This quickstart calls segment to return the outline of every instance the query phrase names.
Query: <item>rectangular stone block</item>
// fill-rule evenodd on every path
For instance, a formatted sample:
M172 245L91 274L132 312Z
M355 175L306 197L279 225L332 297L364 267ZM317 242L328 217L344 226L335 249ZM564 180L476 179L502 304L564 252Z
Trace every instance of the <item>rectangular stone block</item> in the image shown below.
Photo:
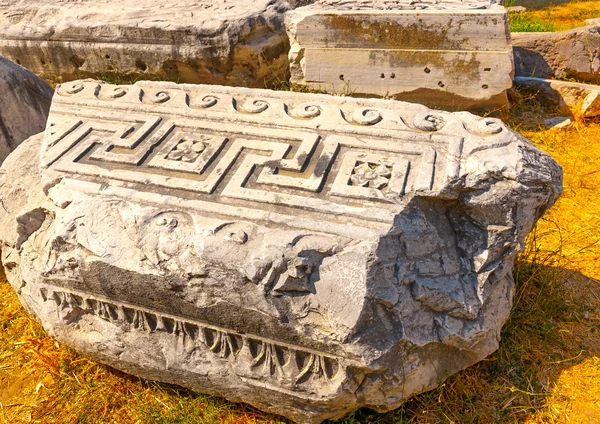
M291 43L290 62L293 83L328 92L387 97L422 103L432 107L460 109L465 108L495 108L506 104L505 90L512 86L513 63L507 17L504 7L488 2L475 2L467 5L459 2L349 1L322 0L310 6L300 8L286 13L286 24Z
M1 0L0 5L0 54L36 73L53 78L59 76L68 81L100 74L122 76L127 74L148 75L158 78L185 82L264 87L266 82L285 78L287 71L287 39L283 23L283 13L302 1L262 0L172 0L164 1L142 0L85 0L77 1L55 0Z

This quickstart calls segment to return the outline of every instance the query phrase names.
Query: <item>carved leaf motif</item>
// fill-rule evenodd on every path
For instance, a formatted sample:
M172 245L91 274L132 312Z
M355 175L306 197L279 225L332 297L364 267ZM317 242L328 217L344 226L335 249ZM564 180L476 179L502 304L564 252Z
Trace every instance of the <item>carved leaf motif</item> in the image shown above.
M307 381L309 378L318 379L326 379L328 380L333 378L335 374L333 367L333 363L327 363L335 361L333 359L313 353L308 354L303 352L297 352L297 360L299 359L298 355L308 355L308 360L305 361L304 365L295 379L297 384Z
M263 366L263 373L272 376L276 374L283 377L285 374L283 367L285 364L285 360L282 355L278 355L277 347L273 344L262 341L260 341L260 348L253 360L251 366L256 367L262 364Z
M227 358L230 356L236 356L239 352L238 342L234 336L219 330L205 329L205 338L208 347L213 353L217 354L222 358Z

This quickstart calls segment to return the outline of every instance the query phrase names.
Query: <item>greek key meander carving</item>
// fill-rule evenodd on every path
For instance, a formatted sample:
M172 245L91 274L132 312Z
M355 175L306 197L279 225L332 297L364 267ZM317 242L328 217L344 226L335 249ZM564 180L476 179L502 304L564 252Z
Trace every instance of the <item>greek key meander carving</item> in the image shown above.
M321 382L332 381L341 374L340 358L326 353L273 340L259 336L243 333L162 313L137 306L103 298L85 293L55 288L48 286L39 290L44 302L54 302L58 311L65 313L73 313L90 314L103 320L121 325L126 325L133 331L142 331L148 333L166 333L177 339L189 348L201 349L217 359L244 366L252 378L277 380L278 385L285 381L293 388L301 391L305 385L317 380Z
M255 98L253 90L237 89L239 95L208 87L182 89L177 85L131 86L114 86L88 82L76 82L58 87L49 119L42 158L44 172L73 179L112 185L114 195L124 194L132 183L150 200L152 187L163 189L162 196L172 196L188 206L202 202L201 210L210 204L220 204L219 213L236 217L252 215L248 211L263 210L311 219L328 219L372 229L383 223L390 223L409 194L437 192L459 175L463 138L437 132L448 125L445 117L433 111L418 114L413 117L403 117L400 111L357 105L347 100L300 102L287 93L261 92L261 98ZM485 136L503 131L494 121L483 119L473 131ZM298 227L307 226L298 220Z

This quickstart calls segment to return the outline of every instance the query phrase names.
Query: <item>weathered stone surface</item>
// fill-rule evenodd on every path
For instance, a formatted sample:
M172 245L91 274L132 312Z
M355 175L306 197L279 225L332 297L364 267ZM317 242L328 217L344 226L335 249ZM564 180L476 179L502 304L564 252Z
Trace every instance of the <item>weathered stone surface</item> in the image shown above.
M197 82L264 87L265 81L286 80L288 43L283 24L283 13L291 7L307 3L302 0L187 0L154 1L150 0L2 0L0 15L0 53L38 74L59 75L67 79L95 74L148 74L183 82Z
M310 424L340 416L363 405L383 412L398 407L411 395L436 387L448 376L484 358L497 348L501 327L508 316L512 303L514 257L536 220L561 192L562 171L553 159L495 119L433 111L416 104L259 90L143 82L130 86L114 86L86 81L58 86L44 138L35 135L4 163L0 177L2 259L8 278L22 300L53 336L87 355L124 371L219 395Z
M554 78L573 77L578 79L595 83L600 83L600 25L594 25L566 31L542 33L513 33L511 36L514 49L515 71L516 76L548 78Z
M572 120L567 117L561 116L556 116L558 117L554 117L548 118L544 120L544 124L549 128L556 129L561 129L567 127L572 124Z
M433 2L353 0L349 1L322 0L286 13L286 26L290 39L290 62L292 83L332 93L350 92L359 95L379 96L417 102L428 106L446 109L493 108L506 105L506 90L512 86L513 63L506 9L498 5L483 1L467 4L449 1Z
M51 87L38 77L25 69L0 56L0 165L12 150L29 137L44 130L47 118L53 91Z
M515 77L515 84L521 86L528 87L538 91L537 96L539 100L546 104L562 107L566 108L573 116L582 117L592 117L600 115L600 86L594 85L577 83L528 77Z

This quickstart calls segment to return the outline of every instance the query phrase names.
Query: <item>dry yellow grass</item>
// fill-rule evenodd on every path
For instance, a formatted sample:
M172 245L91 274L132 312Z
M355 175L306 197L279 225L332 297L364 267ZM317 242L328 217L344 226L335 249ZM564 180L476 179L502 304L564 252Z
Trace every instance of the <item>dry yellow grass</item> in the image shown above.
M518 2L529 9L526 12L518 14L526 21L536 23L540 23L539 27L546 27L556 31L566 30L585 25L585 19L600 18L600 2L596 0L576 0L578 1L561 2L549 1L537 2L537 9L531 9L528 1Z
M600 123L579 121L567 130L546 130L540 125L545 117L558 112L546 110L532 98L517 93L515 105L503 118L517 130L554 156L563 167L565 172L564 195L538 224L515 268L517 283L514 311L504 329L500 349L485 361L448 379L440 388L411 399L403 408L384 414L361 410L342 419L339 423L600 423L600 281ZM261 413L250 407L162 384L145 382L90 361L54 341L23 310L10 286L0 277L0 423L274 423L287 421Z

